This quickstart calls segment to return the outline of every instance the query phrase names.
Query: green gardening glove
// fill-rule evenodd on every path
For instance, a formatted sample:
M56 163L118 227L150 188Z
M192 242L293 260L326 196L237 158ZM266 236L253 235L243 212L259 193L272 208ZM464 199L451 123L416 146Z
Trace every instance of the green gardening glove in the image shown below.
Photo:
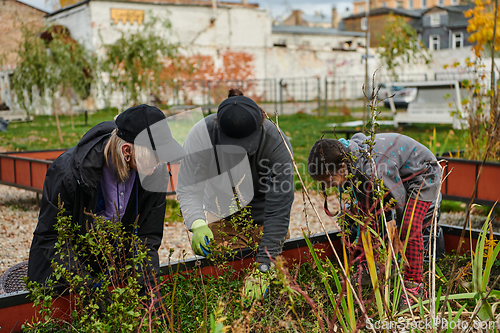
M255 268L253 272L246 276L244 283L243 292L242 302L248 307L256 300L261 300L267 295L270 284L275 275L273 269L267 264L260 263L258 268Z
M192 248L195 254L202 256L206 256L211 253L209 245L211 240L213 241L214 237L212 232L203 219L199 219L194 221L191 227L191 231L193 234L191 242Z

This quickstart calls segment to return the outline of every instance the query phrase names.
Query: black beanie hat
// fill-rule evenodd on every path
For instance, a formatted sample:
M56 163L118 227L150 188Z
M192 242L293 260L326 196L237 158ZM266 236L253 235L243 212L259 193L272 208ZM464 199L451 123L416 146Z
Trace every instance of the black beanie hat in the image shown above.
M261 133L260 129L260 125L262 121L262 112L256 103L250 98L243 96L235 96L227 98L219 106L217 114L217 120L219 128L219 143L229 145L237 145L243 147L247 152L251 154L255 152L259 146Z
M123 112L116 118L115 122L118 128L117 135L124 140L130 143L133 143L138 134L150 126L159 121L166 119L166 117L162 111L155 107L144 104L132 107Z

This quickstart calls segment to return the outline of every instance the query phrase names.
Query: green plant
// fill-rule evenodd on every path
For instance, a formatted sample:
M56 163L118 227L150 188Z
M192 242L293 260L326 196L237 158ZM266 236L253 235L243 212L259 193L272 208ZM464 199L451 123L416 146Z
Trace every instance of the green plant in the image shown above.
M500 298L500 291L496 290L491 290L487 291L490 280L490 274L494 263L500 251L500 243L497 243L493 238L490 220L492 209L488 217L481 230L475 251L473 252L472 265L472 270L473 274L472 278L473 284L473 290L477 293L475 297L483 304L476 308L479 318L483 320L492 319L490 320L495 320L492 310L492 306L489 301L485 296L487 294ZM484 258L486 258L486 262L484 264ZM488 233L491 235L487 238Z
M51 105L56 121L61 145L63 141L57 110L57 103L65 99L71 107L73 99L80 100L87 98L90 93L90 87L95 79L96 58L81 45L72 39L66 28L62 29L57 26L47 26L44 33L49 37L41 38L39 32L34 32L25 27L22 28L23 39L18 52L18 64L13 74L12 87L17 97L17 101L25 110L29 111L47 104L47 97L51 101Z
M417 35L416 30L412 28L409 24L405 22L403 17L390 14L384 26L384 33L380 36L380 44L377 52L386 66L393 82L397 82L397 69L406 64L417 63L422 61L426 64L430 63L431 57L426 51L425 47Z
M164 330L168 327L163 304L159 295L156 277L149 275L147 249L140 239L132 232L127 232L120 221L108 221L92 214L93 223L82 233L80 224L71 220L60 203L55 229L58 233L58 240L55 246L56 256L52 262L54 272L45 285L28 281L28 287L34 303L41 306L41 320L24 326L26 331L49 331L53 327L73 327L80 332L119 332L142 331L152 327ZM51 307L61 291L69 294L70 301L74 306L71 313L71 323L53 318ZM57 290L53 289L58 284Z
M109 75L109 84L108 89L111 91L119 91L125 95L125 106L131 102L136 106L143 98L143 93L146 97L148 102L151 94L157 94L161 86L161 73L165 63L171 60L176 56L178 48L177 44L170 42L171 22L166 18L158 18L153 15L148 15L149 19L143 22L143 23L136 32L122 32L122 36L112 44L106 46L106 54L102 66L103 71ZM165 31L160 35L158 31Z
M183 220L181 214L179 203L175 200L171 199L167 199L166 205L165 220L165 221L170 223L175 222L182 222Z

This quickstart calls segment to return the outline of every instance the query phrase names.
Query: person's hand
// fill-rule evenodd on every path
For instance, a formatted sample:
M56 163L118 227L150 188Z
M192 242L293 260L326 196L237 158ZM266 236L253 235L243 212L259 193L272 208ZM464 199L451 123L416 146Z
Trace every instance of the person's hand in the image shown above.
M261 300L267 295L270 283L274 277L274 271L269 265L261 263L258 268L256 268L248 275L246 277L244 282L242 303L249 307L255 300Z
M203 219L199 219L194 221L192 225L191 230L193 234L191 242L192 248L195 254L202 256L206 256L211 253L210 246L210 241L214 239L212 232Z

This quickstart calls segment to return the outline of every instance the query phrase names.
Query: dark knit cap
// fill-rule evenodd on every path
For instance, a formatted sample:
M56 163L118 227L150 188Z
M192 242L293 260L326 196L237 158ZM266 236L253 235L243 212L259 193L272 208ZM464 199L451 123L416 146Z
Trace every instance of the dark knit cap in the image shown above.
M122 113L116 118L115 122L117 126L117 135L124 140L128 142L149 148L155 151L158 158L165 162L172 162L177 161L185 155L185 151L180 145L172 136L166 117L162 111L155 107L143 104L128 109Z
M237 145L242 147L249 153L255 152L259 146L261 133L260 129L260 125L262 121L262 112L256 103L250 98L243 96L233 96L223 101L219 106L217 114L217 120L219 127L219 143L227 145Z
M130 143L133 143L139 133L146 129L153 124L159 121L166 119L166 117L162 111L155 107L144 104L132 107L123 112L116 118L115 122L118 128L117 135L124 140Z

